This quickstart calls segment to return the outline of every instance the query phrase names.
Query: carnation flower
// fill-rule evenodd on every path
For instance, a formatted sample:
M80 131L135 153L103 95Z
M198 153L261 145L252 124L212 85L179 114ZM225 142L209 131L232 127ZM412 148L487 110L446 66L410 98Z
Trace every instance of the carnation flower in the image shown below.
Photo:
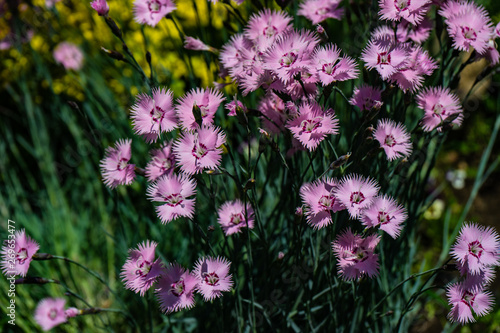
M221 92L210 89L202 89L198 88L190 91L182 98L181 98L176 107L176 111L184 129L197 129L199 126L195 117L193 109L195 107L199 108L200 118L202 125L212 125L215 114L222 101L225 99Z
M181 171L189 175L199 173L203 170L208 169L215 169L220 165L222 149L220 148L225 142L225 134L217 127L208 127L204 126L197 130L183 133L180 138L174 143L174 152L176 156L177 163L180 167Z
M453 322L459 322L462 324L475 321L473 313L479 316L483 316L492 310L493 303L493 297L490 292L486 292L479 288L473 289L467 289L460 283L448 285L447 290L448 303L453 307L447 317Z
M144 296L145 292L154 284L162 272L162 265L159 257L155 261L155 251L157 243L149 240L138 245L138 249L129 249L129 256L122 268L122 271L120 275L125 284L126 288L140 294L142 296Z
M287 13L280 11L272 11L269 9L264 9L264 10L252 15L249 20L245 32L245 36L255 44L260 51L265 51L276 39L279 36L285 32L289 31L292 27L291 22L292 18Z
M302 2L299 9L297 13L299 15L304 16L311 21L313 25L315 25L329 18L340 20L344 13L344 9L338 7L341 1L342 0L307 0Z
M131 139L122 140L122 139L115 143L115 148L109 147L107 148L105 157L100 161L101 172L103 176L104 183L109 187L113 189L119 185L129 185L135 180L135 165L129 163L131 156Z
M149 181L153 181L164 175L172 175L175 167L175 157L172 151L172 144L173 143L169 142L165 144L159 149L151 150L151 159L146 167L146 175Z
M225 202L218 210L218 222L221 226L226 236L228 236L232 234L241 232L241 228L247 227L251 230L254 226L254 212L251 206L248 202L244 205L241 201L237 199L237 200Z
M333 213L345 209L343 205L338 202L333 193L338 184L334 179L328 178L324 178L311 183L307 183L302 186L300 190L300 195L305 205L306 215L306 219L309 225L316 229L321 229L332 223L331 213Z
M456 262L456 266L462 277L464 277L462 284L466 289L484 288L492 283L495 277L495 270L494 266L486 266L479 270L479 273L475 274L471 274L468 269L467 264L463 264L459 262Z
M175 10L176 6L172 0L134 0L134 11L135 21L141 24L147 24L153 27L157 25L161 19L171 12Z
M494 30L495 36L495 38L500 38L500 21L496 26Z
M470 274L477 274L486 267L491 266L495 266L500 264L499 247L500 249L500 239L495 230L489 227L487 228L472 223L464 225L461 230L456 242L452 248L451 255L463 265L466 266Z
M28 270L34 254L39 250L39 244L26 235L25 229L15 232L13 240L10 238L4 241L1 252L2 258L1 267L4 274L5 275L15 276L14 275L26 276Z
M177 120L173 106L173 94L171 90L166 90L162 88L154 88L152 91L152 97L146 94L139 94L136 98L136 102L131 111L131 115L133 122L133 126L136 133L143 136L148 143L156 141L162 132L167 132L171 131L177 127Z
M215 298L222 296L222 291L229 291L233 285L232 276L229 272L230 267L230 263L227 259L220 257L214 258L209 256L207 257L203 257L198 260L196 264L193 272L198 280L197 290L201 293L205 301L209 301Z
M389 79L390 82L395 82L399 87L401 89L405 91L409 90L413 92L420 88L424 80L424 75L430 76L438 66L436 62L428 55L427 51L422 50L419 46L408 49L407 61L404 66L398 69Z
M426 13L429 7L425 5L430 4L431 0L379 0L379 4L380 8L379 14L382 19L394 21L399 21L403 19L413 24L418 24L422 20Z
M195 198L189 200L188 198L196 194L196 181L185 175L179 175L174 174L164 176L148 187L147 193L151 201L160 202L165 204L156 207L157 213L162 223L167 223L180 217L192 218L194 214Z
M287 122L286 127L293 133L294 137L302 143L302 145L311 151L315 150L320 143L325 138L327 134L338 134L338 121L335 117L333 109L327 109L325 112L317 102L314 101L310 103L304 102L299 108L297 117Z
M398 25L397 29L398 41L405 42L411 40L417 44L421 44L427 40L433 28L433 23L426 16L418 25L414 25L406 21L401 21Z
M340 183L336 188L334 194L337 199L346 207L352 219L358 218L362 209L369 207L373 201L379 190L379 186L375 180L354 174L343 177Z
M176 312L185 308L191 308L195 305L194 292L197 286L198 282L197 278L187 270L177 264L170 264L162 274L158 282L156 292L158 300L159 301L161 310L166 313Z
M384 150L388 160L392 160L403 157L408 157L411 153L412 149L412 145L410 140L411 136L407 131L405 126L400 123L396 123L389 119L383 119L378 121L377 127L373 134L374 139L378 141L380 145Z
M45 298L39 302L35 310L34 318L37 323L41 326L44 331L47 331L67 321L67 318L65 314L64 307L67 300L60 298Z
M322 85L325 86L335 81L343 81L356 78L358 75L358 71L355 64L355 61L349 57L340 57L340 51L334 44L330 44L325 47L320 47L316 49L313 58L313 62L316 67Z
M264 96L260 102L258 108L262 115L261 118L263 126L265 129L275 134L279 133L285 128L285 124L287 120L295 118L297 114L297 110L296 106L292 103L286 103L279 97L274 93L271 92Z
M185 36L184 39L184 48L189 49L187 50L206 51L211 51L214 49L213 48L207 45L200 40L201 39L191 37L189 36Z
M71 69L75 70L79 70L82 68L84 56L82 52L79 47L72 43L68 42L61 42L55 47L53 54L55 61L63 65L67 70Z
M238 108L244 113L246 113L248 110L246 106L241 102L238 100L235 99L225 105L225 108L230 112L226 115L231 116L236 116L237 114L237 108Z
M371 235L363 238L359 235L354 235L350 229L349 229L339 236L332 244L332 248L338 260L338 265L339 273L343 279L348 280L357 279L366 276L373 277L378 274L379 263L378 262L378 255L374 254L374 250L380 240L380 236Z
M438 132L442 130L441 126L448 118L452 117L451 124L460 125L463 119L462 110L458 97L454 94L452 94L448 88L436 87L430 87L424 89L417 95L416 100L420 109L424 110L425 114L422 120L422 126L425 131L431 131L437 127Z
M384 80L388 79L393 74L405 66L407 59L407 52L403 44L396 44L386 45L385 43L378 40L372 40L362 52L362 60L365 62L368 69L376 69Z
M381 96L382 91L380 88L374 87L367 85L362 85L362 86L355 88L353 92L353 95L349 102L351 105L359 107L361 111L368 111L374 108L380 108L383 104Z
M90 3L92 8L97 12L99 16L107 16L109 12L109 6L106 0L95 0Z
M392 238L396 239L400 234L402 227L402 223L406 220L407 216L406 210L391 197L385 195L383 196L377 196L370 207L362 211L361 222L368 228L377 227L389 234Z

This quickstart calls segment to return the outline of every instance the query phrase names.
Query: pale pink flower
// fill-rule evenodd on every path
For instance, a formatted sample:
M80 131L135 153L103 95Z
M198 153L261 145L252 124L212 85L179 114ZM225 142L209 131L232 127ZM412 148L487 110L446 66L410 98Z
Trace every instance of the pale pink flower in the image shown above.
M336 241L332 243L332 248L338 260L338 270L341 277L346 280L351 280L360 278L367 276L371 278L377 275L379 266L378 259L378 255L374 254L374 250L380 240L380 236L371 235L363 238L359 235L354 235L350 229L349 229L337 237Z
M222 296L222 292L231 290L233 285L232 276L229 272L230 267L230 263L227 259L220 257L214 258L209 256L207 257L203 257L198 260L196 264L193 272L198 281L197 289L202 295L205 301L209 301Z
M493 33L488 43L488 48L482 53L483 54L479 53L476 55L476 59L486 59L492 66L497 65L500 61L500 54L498 50L497 51L497 46L495 41L496 35L494 34Z
M403 19L413 24L418 24L423 18L427 12L428 8L427 4L429 4L432 0L379 0L380 11L378 12L382 19L396 21Z
M163 205L158 206L155 208L160 219L164 224L181 217L193 218L194 214L195 198L188 199L196 194L196 181L185 175L181 175L171 174L162 177L148 187L147 192L150 200L153 201L163 203Z
M155 149L151 151L151 159L146 167L146 175L149 181L153 181L164 175L172 175L174 171L175 165L175 157L172 151L172 143L168 142L163 145L160 149Z
M500 21L496 26L494 32L495 34L495 38L500 38Z
M190 91L177 102L176 111L179 118L184 129L195 129L199 127L193 113L193 108L196 106L199 110L202 125L212 125L215 114L221 103L225 99L220 91L217 91L213 89L205 89L197 88Z
M218 222L221 226L226 236L241 232L241 229L247 227L251 230L254 226L254 212L251 206L247 201L245 210L245 206L242 201L237 199L233 201L228 201L221 205L221 206L218 210Z
M19 275L25 277L28 270L33 256L39 249L39 244L26 235L25 229L23 229L14 233L14 238L9 238L3 243L1 254L2 258L1 267L4 275L10 276Z
M78 70L82 69L84 56L80 48L74 44L69 42L61 42L55 47L53 54L55 61L63 65L67 70L71 69Z
M60 298L45 298L39 302L35 310L34 318L37 323L41 326L44 331L47 331L67 321L67 317L65 314L64 307L67 300Z
M265 51L276 39L280 35L288 31L292 28L291 22L292 18L286 13L282 11L273 11L269 9L265 9L251 16L245 29L245 36L255 44L258 50Z
M481 288L469 289L465 288L461 283L457 283L447 286L447 293L448 301L452 308L448 315L448 319L453 322L459 322L463 324L475 321L473 313L478 316L483 316L490 312L493 306L493 297L491 293L487 291L483 291Z
M253 48L253 43L242 34L236 34L231 37L230 41L223 46L220 54L220 58L221 62L226 69L231 73L242 71L242 67L243 57L242 53L246 50ZM234 80L236 75L231 75Z
M177 127L177 120L173 106L173 94L171 90L162 88L154 88L152 91L152 97L147 94L139 94L136 98L136 102L134 106L132 106L131 115L133 126L136 133L143 136L146 142L150 143L156 141L160 136L162 132L167 132L171 131Z
M368 69L376 69L384 80L388 79L393 74L405 66L407 59L407 51L404 44L391 44L387 46L385 42L378 40L372 40L362 52L361 58L365 62Z
M187 270L175 263L169 265L162 273L157 285L157 289L155 290L160 306L161 311L165 313L177 312L185 308L192 308L195 304L194 295L198 282L197 278Z
M148 289L150 289L162 273L162 266L160 258L155 260L155 251L157 244L156 242L147 240L147 242L139 243L137 249L129 249L129 256L124 264L120 275L124 283L126 288L140 294L142 297Z
M81 311L79 309L72 307L69 308L65 310L65 314L67 318L72 318L77 316L81 314Z
M97 12L99 16L107 16L109 12L109 6L106 0L95 0L90 3L92 8Z
M333 109L322 110L322 107L317 102L313 101L312 103L304 102L298 109L298 113L297 117L287 122L286 127L293 133L294 137L302 143L302 145L311 151L315 150L324 138L329 134L338 134L338 119L336 119Z
M422 50L420 46L408 48L407 59L405 65L398 69L395 73L390 76L389 81L397 84L401 90L414 92L421 87L424 80L424 75L430 76L438 66L435 60L430 57L427 51Z
M415 25L412 24L407 21L401 21L398 25L397 29L398 41L402 42L406 42L410 39L417 44L421 44L427 40L433 28L433 23L426 16L419 24Z
M458 96L450 92L449 88L435 87L429 87L424 89L417 95L416 100L419 108L425 112L422 122L423 131L431 131L436 128L439 131L443 130L441 124L451 117L456 117L451 122L452 124L459 125L461 124L463 119L462 110Z
M361 111L368 111L374 108L379 109L383 104L381 96L382 90L380 88L367 85L363 85L354 89L352 98L349 101L351 105L359 107Z
M299 15L304 16L311 21L313 25L315 25L329 18L340 20L344 13L344 8L337 8L342 0L307 0L302 2L299 9L297 13Z
M334 179L328 178L323 178L311 183L303 184L300 190L300 195L305 206L306 219L309 225L316 229L321 229L333 223L331 213L332 213L345 209L345 206L338 202L333 193L338 184Z
M331 83L337 81L343 81L356 78L359 73L354 60L349 57L340 57L340 51L334 44L329 44L326 46L317 48L313 57L313 63L316 67L319 78L323 86L329 85Z
M174 152L176 156L177 163L181 170L183 172L190 175L192 174L199 173L206 169L215 169L220 165L222 151L221 147L225 142L226 139L223 131L217 127L208 127L204 126L195 131L184 132L178 140L174 144Z
M101 172L105 185L113 189L119 185L129 185L135 180L135 164L129 164L131 156L131 142L130 138L125 140L121 139L116 142L114 148L110 147L107 148L105 156L100 163Z
M405 208L397 203L394 199L386 195L378 196L373 201L372 205L362 211L361 221L367 228L378 227L395 239L398 237L403 227L402 224L406 220L407 216Z
M134 0L134 11L135 21L141 24L147 24L153 27L157 25L162 18L176 9L175 3L171 0Z
M451 253L454 259L460 262L460 264L466 266L470 274L477 274L486 267L492 266L496 266L500 264L500 238L494 229L490 227L487 228L472 223L464 225L461 230L456 242L452 248Z
M236 116L237 114L237 107L242 113L246 113L248 110L246 106L240 101L236 99L233 100L225 105L225 108L230 112L226 115L231 116Z
M274 93L270 92L263 97L259 103L258 109L262 114L261 118L263 127L267 130L274 134L278 134L285 128L285 124L288 120L296 117L297 113L297 109L293 103L290 104L283 102L283 100Z
M336 188L334 194L338 201L346 207L351 218L355 219L359 217L363 209L367 208L371 205L379 190L379 186L375 180L355 174L353 175L348 175L343 177L340 183Z
M495 266L487 266L479 270L479 273L475 274L472 274L469 272L467 264L463 264L459 262L456 262L456 266L462 277L464 277L462 284L466 289L483 288L491 284L495 278Z
M191 50L202 51L211 51L213 48L207 45L200 40L200 39L188 36L184 36L184 48Z
M412 150L411 137L403 124L395 122L389 119L383 119L378 121L377 126L373 134L374 139L378 141L380 145L384 150L388 160L392 160L403 157L408 157L411 153Z

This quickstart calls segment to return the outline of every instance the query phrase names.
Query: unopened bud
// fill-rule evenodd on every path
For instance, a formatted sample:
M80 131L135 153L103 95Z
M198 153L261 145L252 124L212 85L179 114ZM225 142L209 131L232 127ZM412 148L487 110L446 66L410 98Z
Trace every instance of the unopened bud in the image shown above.
M341 166L346 163L351 155L351 153L347 153L347 154L341 156L335 161L331 163L330 168L333 169L339 168Z
M117 25L113 19L109 17L106 17L105 20L107 24L111 30L114 35L121 39L122 39L122 34L121 30Z
M201 128L203 119L202 121L201 109L194 103L192 111L194 117L197 124L198 124Z
M103 47L101 47L101 50L107 55L112 58L123 62L124 58L122 54L118 52L113 50L109 50Z

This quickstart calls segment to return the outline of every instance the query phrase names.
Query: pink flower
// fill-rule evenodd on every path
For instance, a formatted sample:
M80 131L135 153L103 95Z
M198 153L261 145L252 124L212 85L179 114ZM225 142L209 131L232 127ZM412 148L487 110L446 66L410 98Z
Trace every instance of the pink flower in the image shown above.
M45 298L39 302L35 310L34 318L37 323L41 326L44 331L47 331L67 321L67 318L65 314L64 308L66 300L59 298Z
M368 69L376 69L384 80L388 79L393 74L405 66L407 59L407 52L403 44L396 44L386 45L386 43L379 40L372 40L362 52L362 60L365 62Z
M495 35L494 37L496 38L500 38L500 21L496 26L494 31Z
M236 116L237 114L237 108L238 108L242 111L240 112L246 113L248 110L246 106L241 102L238 100L235 99L225 105L225 108L230 112L226 115L231 116Z
M161 310L166 313L176 312L186 308L191 308L195 305L194 296L194 292L196 289L198 282L197 278L187 270L177 264L170 264L162 274L158 282L156 292L158 300L159 301Z
M476 54L476 59L479 59L478 60L483 58L487 60L492 66L497 65L500 61L500 54L496 47L496 43L495 40L496 36L497 35L493 34L492 35L488 42L488 47L481 55L480 53Z
M315 25L329 18L340 20L344 13L344 9L338 7L341 1L342 0L307 0L302 2L299 9L297 13L299 15L304 16L311 21L313 25Z
M201 41L200 39L191 37L189 36L185 36L184 41L184 48L191 50L204 51L210 51L213 49L212 48Z
M233 285L232 276L229 272L230 267L230 263L227 259L220 257L214 258L209 256L207 257L203 257L198 260L196 264L193 272L198 280L197 290L201 293L205 301L209 301L222 296L222 292L231 290Z
M373 201L379 190L379 186L375 180L354 174L343 177L340 183L336 188L334 194L337 199L346 207L352 219L354 219L359 217L362 210L369 207Z
M182 98L181 98L176 107L176 111L179 118L184 129L195 129L199 127L193 113L193 109L195 106L199 108L200 118L203 125L213 125L213 120L216 112L221 103L225 98L223 97L221 92L210 89L207 90L198 88L190 91Z
M175 167L175 157L172 151L172 143L170 142L165 144L159 149L152 150L151 153L152 157L146 167L146 175L149 181L153 181L164 175L172 175Z
M368 228L377 227L389 234L392 238L396 239L400 234L402 227L402 223L406 220L407 216L406 210L391 197L385 195L383 196L377 196L370 207L362 211L361 222Z
M148 187L147 191L150 201L165 203L155 208L160 219L164 224L181 217L193 218L194 214L195 198L189 200L188 198L196 194L196 181L185 175L178 175L174 174L164 176Z
M417 96L416 100L419 108L425 112L422 122L423 131L431 131L436 128L439 131L443 130L441 126L448 118L453 117L451 123L456 125L460 125L463 119L462 110L458 97L454 94L452 94L448 88L436 87L431 87L423 89Z
M223 46L220 55L220 59L225 68L230 71L230 73L238 72L242 70L243 57L242 53L246 50L253 48L253 43L242 34L236 34L231 37L230 41ZM236 75L232 74L231 76L234 80Z
M162 272L162 265L159 257L155 261L155 251L157 243L149 240L138 245L138 249L129 249L129 256L122 268L122 271L120 275L125 284L126 288L140 294L143 297L145 293L154 284Z
M358 75L358 71L354 60L348 57L340 57L340 51L334 44L330 44L325 47L318 47L314 53L313 62L318 72L319 79L324 87L335 81L343 81L356 78Z
M107 16L109 12L109 6L106 0L95 0L90 3L92 8L97 12L99 16Z
M39 249L39 244L26 235L25 229L16 232L11 239L12 234L9 234L8 240L5 240L1 250L2 259L1 266L4 275L10 276L19 275L25 277L28 270L33 256Z
M407 42L410 38L414 42L420 44L426 41L430 35L430 33L433 28L433 24L426 16L419 24L415 25L412 24L407 21L403 21L398 24L397 30L398 40L402 42Z
M82 68L84 56L82 52L79 47L72 43L68 42L61 42L55 47L53 54L54 58L57 62L61 64L68 70L70 69L79 70Z
M135 21L141 24L147 24L153 27L157 25L161 19L171 12L175 10L176 6L172 0L134 0L134 11Z
M290 129L296 139L300 141L302 145L311 151L315 150L320 143L325 138L327 134L338 134L338 121L335 117L333 109L327 109L325 112L317 102L314 101L310 103L305 102L298 108L298 116L287 123L286 127Z
M486 267L492 266L496 266L500 264L500 239L495 230L489 227L487 228L471 223L469 224L464 224L461 230L456 242L452 248L451 253L453 257L463 265L466 266L469 273L474 275L480 273L480 271Z
M426 13L429 7L425 6L431 2L431 0L379 0L380 11L378 12L382 19L396 21L403 19L413 24L418 24L422 20Z
M412 145L410 140L411 136L407 131L405 126L400 123L396 123L389 119L383 119L378 121L377 127L373 134L374 139L376 139L385 152L388 160L392 160L403 157L408 157L411 153L412 149Z
M362 85L362 86L355 88L352 97L349 101L351 105L359 107L361 111L368 111L374 108L379 109L383 104L381 96L382 91L380 88L374 87L367 85Z
M172 91L161 88L154 88L152 91L152 97L146 94L139 94L136 98L136 102L131 111L131 115L133 122L133 126L136 133L143 136L146 142L154 142L159 138L161 133L171 131L177 127L177 120L173 106L173 95Z
M262 114L261 118L263 126L267 130L275 134L279 133L285 128L285 124L289 119L293 119L297 114L297 109L293 103L289 104L286 103L279 97L274 93L270 92L264 96L261 100L259 104L258 109Z
M493 302L493 297L490 292L486 292L479 288L473 289L467 289L459 283L448 285L447 290L448 303L453 307L448 315L448 319L453 322L459 322L462 324L475 321L473 313L479 316L483 316L492 310Z
M131 139L122 140L122 139L115 143L115 148L109 147L106 150L106 156L100 161L101 172L103 176L104 183L109 187L113 189L119 185L129 185L135 180L135 165L129 163L131 156Z
M492 283L495 277L495 271L494 266L487 266L481 269L480 269L479 273L475 274L470 274L467 264L461 264L460 262L456 262L456 266L462 277L464 277L462 284L466 289L484 288Z
M191 131L183 133L180 138L174 143L174 152L176 156L177 163L180 167L181 171L189 175L201 172L206 169L215 169L220 165L222 150L220 147L225 143L225 134L217 127L208 127L204 126L196 131Z
M245 32L245 36L255 44L258 50L264 51L273 44L277 37L288 31L292 28L291 22L292 18L288 14L281 11L272 11L269 9L264 9L264 10L252 15L249 20Z
M241 228L247 227L251 230L254 226L254 212L251 206L247 201L246 206L246 210L244 205L239 199L225 202L218 210L218 222L221 226L226 236L228 236L232 234L241 232Z
M348 280L357 279L366 276L373 277L377 275L379 266L378 259L378 255L374 254L374 250L380 240L380 236L371 235L363 238L359 235L354 235L350 229L349 229L339 236L332 244L332 248L338 260L338 267L339 273L343 279Z
M77 316L81 314L81 311L79 309L72 307L69 308L65 310L65 314L67 318L72 318Z
M419 46L408 48L407 61L404 66L398 69L389 79L390 82L395 82L403 91L409 90L413 92L420 88L424 80L424 75L430 76L438 66L436 62L428 55L427 51L422 50Z
M338 202L333 193L338 184L334 179L328 178L324 178L311 183L303 184L300 190L300 195L305 205L306 219L309 225L316 229L321 229L333 223L331 216L332 213L345 209L345 206Z

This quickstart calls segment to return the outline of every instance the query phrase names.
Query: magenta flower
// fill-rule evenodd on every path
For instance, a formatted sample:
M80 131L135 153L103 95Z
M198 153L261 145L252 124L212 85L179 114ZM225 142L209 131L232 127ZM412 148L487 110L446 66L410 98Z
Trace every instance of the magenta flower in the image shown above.
M430 0L379 0L379 4L380 8L379 14L382 19L394 21L399 21L403 19L413 24L418 24L423 18L428 10L429 6L425 6L431 2Z
M39 302L35 310L34 318L37 323L41 326L44 331L47 331L67 321L67 318L65 314L64 307L67 300L60 298L45 298Z
M197 130L183 133L181 137L174 143L174 152L176 156L177 163L180 167L181 171L189 175L195 174L207 169L215 169L220 165L222 150L220 147L225 143L225 134L217 127L208 127L204 126Z
M332 213L345 209L345 206L338 202L333 193L338 184L334 179L328 178L324 178L311 183L303 184L300 190L300 195L305 206L306 219L309 225L316 229L321 229L333 223L331 216Z
M466 266L470 274L477 274L486 267L491 266L496 266L500 264L500 257L499 253L500 243L500 239L495 230L489 227L487 228L471 223L469 224L464 224L461 230L456 242L452 248L451 255L462 265Z
M160 177L164 175L172 175L175 167L175 157L172 151L172 144L173 143L169 142L165 144L159 149L151 150L151 159L146 167L146 175L149 181L154 181Z
M2 258L1 267L4 275L9 276L19 275L24 277L27 273L33 256L39 249L39 244L26 235L25 229L16 231L13 238L9 237L3 244L1 254ZM12 234L8 235L12 237Z
M229 272L230 267L230 263L227 259L220 257L214 258L209 256L207 257L203 257L198 260L196 264L193 272L198 281L197 291L201 293L205 301L209 301L222 296L222 292L231 290L233 285L232 276Z
M147 193L151 201L160 202L165 204L156 207L157 213L162 223L167 223L180 217L192 218L194 214L195 198L189 199L188 198L196 194L196 181L185 175L179 175L174 174L164 176L148 187Z
M90 3L92 8L97 12L99 16L107 16L109 12L109 6L106 0L95 0Z
M216 112L221 103L225 98L223 97L221 92L210 89L207 90L198 88L190 91L182 98L181 98L176 107L176 111L179 118L184 129L195 129L199 127L193 113L193 109L196 105L199 109L201 120L203 125L213 125L213 120Z
M148 241L138 244L138 249L129 249L129 256L122 268L122 271L120 275L125 284L126 288L140 294L143 297L145 293L154 284L162 272L162 265L159 257L155 261L155 251L157 244L155 241Z
M198 282L197 278L187 270L177 264L170 264L162 274L158 282L156 292L158 300L159 301L161 310L166 313L176 312L186 308L191 308L195 305L194 295Z
M55 47L53 54L55 60L64 66L66 70L72 69L75 70L79 70L82 68L84 56L82 52L79 47L72 43L68 42L61 42Z
M383 104L381 96L382 91L380 88L374 87L367 85L363 85L354 89L352 98L349 101L351 105L359 107L361 111L368 111L374 108L379 109Z
M438 132L442 130L441 124L449 118L451 117L455 117L451 122L452 124L459 125L461 124L463 119L462 110L459 99L455 94L452 94L448 88L436 87L430 87L424 89L417 95L416 100L419 108L425 112L422 122L423 131L431 131L437 128Z
M359 218L362 209L369 207L373 201L379 190L379 186L376 181L356 174L343 177L340 183L336 188L334 194L338 201L346 207L352 219Z
M340 20L344 13L344 9L338 7L341 1L342 0L307 0L302 2L299 9L297 13L299 15L304 16L311 21L313 25L315 25L329 18Z
M184 48L186 49L200 51L211 51L213 48L207 45L200 40L201 39L191 37L189 36L185 36L184 39Z
M327 109L325 112L317 102L314 101L310 103L304 102L299 108L297 117L287 122L286 127L293 133L294 137L302 143L302 145L311 151L315 150L320 143L329 134L338 134L338 121L335 117L333 109Z
M380 145L385 151L388 160L392 160L403 157L408 157L411 153L412 149L411 138L404 125L400 123L396 123L389 119L383 119L378 121L377 127L373 134L374 139L378 141Z
M407 59L407 52L403 44L397 44L387 45L379 40L372 40L362 52L361 58L365 62L368 69L376 69L384 80L388 79L392 75L405 66Z
M438 68L436 61L431 58L426 51L422 50L419 46L408 49L407 62L393 74L390 76L389 81L397 84L401 90L414 92L421 87L424 80L424 75L430 76L436 68Z
M134 0L134 11L135 21L141 24L147 24L153 27L157 25L161 19L171 12L176 9L175 3L171 0Z
M481 288L475 289L467 289L459 283L448 285L447 290L448 303L453 307L448 315L448 319L453 322L459 322L462 324L475 321L473 313L479 316L483 316L492 310L493 302L493 297L489 291L484 292Z
M374 254L374 250L380 240L380 236L371 235L363 238L359 235L354 235L350 229L349 229L339 236L332 244L332 248L338 260L338 271L341 277L346 280L352 280L367 276L371 278L377 275L379 266L378 259L378 255Z
M402 223L406 220L407 216L405 208L397 203L394 199L385 195L383 196L377 196L370 207L363 210L362 212L361 221L367 228L378 227L395 239L399 236L402 228Z
M129 163L131 156L131 139L122 140L122 139L115 143L115 148L109 147L107 148L105 157L100 162L101 171L105 185L113 189L119 185L129 185L135 180L135 165Z
M218 210L218 222L221 226L226 236L241 232L241 228L247 227L251 230L254 226L254 212L251 206L247 201L245 210L245 205L239 199L225 202Z
M264 10L252 15L249 20L245 32L245 36L254 43L259 51L264 51L273 44L277 37L288 31L292 28L291 22L292 18L287 14L281 11L272 11L269 9L264 9Z
M143 136L146 142L151 143L157 140L162 132L167 132L171 131L177 127L177 120L173 106L173 95L172 91L161 88L154 88L152 91L152 97L146 94L139 94L136 98L136 102L131 111L131 115L133 122L133 126L136 133Z
M321 47L317 48L314 54L313 61L318 73L319 79L324 87L335 81L343 81L356 78L358 75L358 71L354 60L349 57L340 57L340 51L334 44L330 44L325 47Z

